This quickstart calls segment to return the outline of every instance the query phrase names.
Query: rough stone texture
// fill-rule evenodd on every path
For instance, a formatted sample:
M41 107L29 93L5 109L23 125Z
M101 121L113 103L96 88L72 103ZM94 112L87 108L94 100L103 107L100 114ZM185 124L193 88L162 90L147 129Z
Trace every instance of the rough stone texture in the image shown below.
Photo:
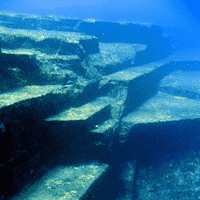
M105 164L86 164L78 167L78 165L65 167L63 166L57 167L50 172L46 174L43 178L31 187L18 196L12 199L33 199L37 200L46 199L79 199L84 196L87 191L96 180L101 178L109 166Z
M187 72L182 71L178 71L171 73L162 80L160 84L160 90L183 98L187 98L199 100L200 98L199 90L200 86L200 81L199 79L200 75L198 71L194 71L190 70L192 71L185 71Z
M52 16L41 16L6 13L0 13L0 45L1 49L0 58L0 169L1 176L0 189L0 199L11 198L14 193L21 194L21 189L29 184L26 191L35 196L31 188L37 185L39 190L45 191L48 197L75 199L144 199L158 199L160 194L153 192L161 186L150 183L151 177L143 182L140 178L144 173L147 178L148 164L157 164L158 169L160 164L173 154L188 151L197 150L199 128L199 61L195 60L185 61L165 57L170 52L171 44L162 36L162 32L157 26L140 24L124 23L101 22L91 19L83 21ZM64 176L56 178L54 168L59 166L67 166L66 171L71 173L75 178L71 181L64 180ZM184 169L186 171L177 176L181 181L181 175L186 174L191 170L193 174L190 178L197 175L197 168L189 169L179 166L170 179L172 183L177 172ZM194 192L196 187L193 183L187 191L189 199L196 200ZM45 185L39 184L46 173L52 174L51 180ZM168 181L162 187L163 193L174 199L169 194ZM62 188L69 183L75 186L68 190ZM199 154L188 154L198 160ZM174 192L182 198L179 188ZM156 62L151 62L162 58L166 59ZM81 183L81 187L77 188L77 183ZM166 164L168 170L171 167ZM180 161L186 163L185 159ZM147 184L147 188L142 183Z
M145 50L147 46L145 45L138 44L116 43L100 43L99 47L100 49L100 53L102 60L101 68L98 69L105 74L110 74L116 72L120 70L129 68L134 66L135 64L135 59L138 52L143 51ZM96 57L95 60L96 61L97 61Z
M42 53L51 54L67 55L76 54L83 58L85 53L89 55L90 54L99 52L98 45L98 41L96 37L88 36L76 33L71 32L45 31L22 30L18 29L11 29L3 27L0 27L1 43L1 47L7 49L21 49L19 48L28 49L33 49Z
M178 121L182 120L199 118L200 114L199 109L200 103L199 101L183 97L170 95L162 92L158 92L155 97L152 98L145 102L143 105L136 109L125 117L123 119L123 126L122 124L124 130L119 134L123 135L127 135L128 130L135 125L140 124L156 123L170 121Z
M79 32L98 37L100 42L111 43L117 42L124 43L137 43L144 44L148 45L148 50L145 52L141 52L137 60L136 64L139 65L161 59L165 58L172 51L171 44L171 39L168 37L163 37L162 30L157 26L147 23L148 24L135 23L119 22L115 23L111 22L98 21L94 19L83 20L54 16L41 16L33 15L19 14L7 13L5 12L0 14L0 18L2 25L11 28L17 28L37 30L53 30L60 31Z

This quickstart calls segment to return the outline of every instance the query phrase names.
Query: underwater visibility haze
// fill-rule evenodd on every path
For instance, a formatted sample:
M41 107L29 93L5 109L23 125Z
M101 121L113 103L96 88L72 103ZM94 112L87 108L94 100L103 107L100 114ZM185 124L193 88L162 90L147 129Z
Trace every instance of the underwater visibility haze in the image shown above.
M42 0L16 0L0 1L0 9L6 11L10 11L18 13L45 15L56 15L80 19L91 19L107 21L120 22L147 23L157 25L163 28L162 29L164 34L174 36L173 40L184 42L184 44L180 46L178 42L178 49L194 46L200 42L198 37L200 30L200 13L199 15L200 2L196 0L191 1L187 0L165 0L161 1L157 0L133 0L135 1L127 0L88 0L84 1L78 0L69 1L61 0L48 1Z
M200 0L174 0L66 0L0 0L0 200L66 200L178 200L195 200L200 199L200 38Z
M133 0L135 1L127 0L85 0L87 1L76 0L70 1L62 0L56 1L58 0L23 0L11 0L7 1L0 1L0 9L10 11L30 14L49 15L61 15L69 17L77 18L81 19L94 18L97 20L116 21L139 22L150 23L170 27L188 27L200 24L199 23L199 12L200 2L197 0L193 0L192 2L188 0L175 0L177 1L167 0L160 1L158 0Z

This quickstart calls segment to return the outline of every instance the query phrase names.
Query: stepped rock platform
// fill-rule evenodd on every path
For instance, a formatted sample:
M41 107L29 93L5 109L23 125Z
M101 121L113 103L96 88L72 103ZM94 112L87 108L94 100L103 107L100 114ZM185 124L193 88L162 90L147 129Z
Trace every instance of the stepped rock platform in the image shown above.
M82 20L56 16L40 16L0 12L0 186L0 199L45 199L60 200L69 199L73 200L100 199L124 200L155 199L198 199L200 188L199 183L200 157L199 149L200 135L200 61L195 58L188 58L183 55L177 57L169 36L165 37L160 27L148 24L97 21L93 19Z
M199 104L200 102L195 100L184 97L171 95L163 92L158 92L158 94L154 97L146 102L141 107L137 109L132 113L128 114L123 120L123 126L126 131L128 128L128 124L132 126L139 124L158 123L172 121L177 121L191 119L197 119L200 117L200 113L198 112ZM125 134L122 130L121 134Z
M18 197L14 198L15 199L38 199L36 200L45 199L76 199L83 198L85 194L93 182L94 183L96 179L101 179L103 175L107 168L107 165L102 165L98 164L100 165L88 165L68 167L58 167L51 172L47 173L39 182L35 184L33 188L28 188L28 193L22 194Z

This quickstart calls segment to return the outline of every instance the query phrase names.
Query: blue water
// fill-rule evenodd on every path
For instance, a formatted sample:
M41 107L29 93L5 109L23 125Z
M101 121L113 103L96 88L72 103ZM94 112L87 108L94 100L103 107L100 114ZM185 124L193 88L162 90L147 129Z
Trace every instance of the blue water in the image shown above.
M169 35L172 37L173 47L176 52L167 59L186 61L191 60L200 61L200 55L199 51L200 41L199 37L200 33L200 14L199 10L200 6L200 0L194 0L192 2L188 0L134 0L71 0L21 0L0 0L0 11L7 11L17 13L44 15L57 15L79 19L93 19L90 21L98 20L118 22L136 22L148 24L154 24L161 27L165 36ZM127 169L123 166L130 161L137 159L136 174L135 180L137 179L139 168L144 166L148 168L151 165L159 166L165 162L171 160L180 160L192 149L199 150L199 137L197 137L199 129L195 129L192 134L188 133L186 128L180 129L184 126L181 124L175 126L180 128L172 131L173 127L168 127L167 131L159 138L156 137L152 138L147 133L143 133L144 137L138 136L140 143L136 140L129 141L127 146L122 153L118 150L114 155L112 160L117 172L113 173L113 177L118 177L116 174L120 176L122 169ZM199 195L200 175L199 171L195 174L189 174L186 172L177 175L175 168L174 173L178 178L182 177L182 174L189 176L194 183L195 187L199 187L195 195ZM194 77L196 77L198 72L194 72L196 76L193 76L192 82L190 78L186 78L184 87L189 90L186 86L193 82L197 83L197 79L194 81ZM193 164L193 160L189 162L195 169L199 169L199 159ZM119 163L115 166L114 158L117 158ZM145 151L138 151L142 148L145 143ZM37 104L42 104L42 102L39 98ZM195 123L190 126L198 127ZM60 167L58 166L55 171L59 171ZM4 127L0 125L0 129L4 130ZM155 143L156 139L158 139L159 143ZM189 132L193 128L188 128ZM129 158L125 155L130 154ZM90 166L93 166L92 161ZM165 180L164 175L162 180ZM179 129L182 131L180 134ZM121 181L119 177L119 182Z
M164 1L156 0L133 0L84 0L86 1L78 0L74 0L72 1L66 0L13 0L5 1L1 0L0 3L0 9L10 11L26 13L30 14L55 15L60 15L69 16L77 18L94 18L98 20L115 21L125 21L151 23L159 25L163 25L167 27L181 27L190 28L190 30L192 26L195 30L199 23L199 12L200 2L197 0L193 0L192 3L188 0L178 0L174 1L170 0L162 0Z
M118 0L88 0L84 1L80 0L74 0L72 1L66 0L11 0L7 1L1 0L0 3L0 11L8 11L27 14L48 15L58 15L72 18L83 19L91 19L107 21L128 22L137 22L141 23L154 24L162 27L164 35L171 35L175 49L179 51L186 48L193 48L199 46L200 43L198 35L200 35L200 15L199 11L200 5L200 0L194 0L192 2L188 0L178 0L174 1L170 0L162 0L164 1L156 0Z

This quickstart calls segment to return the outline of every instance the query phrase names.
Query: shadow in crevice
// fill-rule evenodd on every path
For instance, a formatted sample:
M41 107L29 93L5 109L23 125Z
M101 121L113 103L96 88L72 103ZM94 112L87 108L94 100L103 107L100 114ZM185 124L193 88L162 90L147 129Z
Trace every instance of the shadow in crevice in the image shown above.
M87 127L83 126L70 126L70 124L57 123L43 122L35 122L24 124L26 122L19 122L14 128L14 124L6 124L5 129L5 135L7 135L4 141L7 145L12 159L15 155L15 158L7 161L7 156L4 160L4 164L0 164L1 173L3 173L3 176L0 182L0 191L6 199L13 199L14 195L19 195L23 190L32 185L53 169L62 166L74 166L94 163L95 164L108 162L108 157L107 149L103 147L99 148L94 145L90 140L89 136L87 133ZM18 156L16 151L9 146L15 145L22 145L22 149L17 149L22 151ZM13 134L18 134L18 136L14 138ZM7 180L4 185L3 180ZM23 152L24 148L27 151Z
M199 136L200 128L200 119L196 119L194 120L183 120L175 122L169 122L152 124L140 125L135 126L132 130L129 138L127 142L123 144L118 144L115 149L112 153L111 159L111 163L115 163L117 170L117 176L120 177L122 172L128 168L121 167L121 165L125 166L129 163L135 161L135 172L133 176L132 187L132 196L128 199L135 200L139 198L139 193L140 189L137 183L141 168L142 169L147 169L151 166L156 169L168 162L174 161L179 162L193 151L199 151L200 149L199 144L200 140ZM121 194L123 189L125 191L123 183L119 178L115 182L115 186L117 194ZM115 199L120 199L119 196Z
M149 99L153 97L156 93L159 90L163 90L165 93L167 88L159 88L160 81L166 76L172 72L179 71L191 71L191 67L193 72L194 71L199 70L199 62L193 61L175 61L169 62L167 60L162 62L167 62L161 67L159 67L151 72L145 75L139 77L129 82L128 86L128 90L127 99L126 99L124 112L122 117L123 117L130 113L139 107ZM199 98L199 94L198 96L195 92L187 91L182 91L170 88L168 88L172 94L179 94L182 96L184 95L190 98L200 99Z
M167 65L164 65L164 66L157 69L148 74L139 77L129 82L128 88L128 92L127 97L125 104L126 106L124 110L123 117L130 113L138 107L140 106L155 95L158 89L158 86L160 82L165 76L171 72L172 71L167 69Z
M186 152L199 150L199 143L200 119L196 119L194 120L183 120L170 122L158 123L154 124L136 125L131 131L131 136L127 142L123 146L123 154L127 154L137 159L138 165L143 165L147 167L150 165L158 165L163 162L174 157L172 156ZM132 155L128 152L133 152Z
M122 145L119 142L111 152L109 152L106 147L96 147L87 133L87 127L79 127L77 132L77 126L71 127L69 125L64 126L57 122L53 124L48 122L45 124L31 127L27 123L26 132L29 131L31 136L32 134L31 130L35 133L41 133L40 140L35 142L40 143L40 148L36 147L32 155L27 155L23 163L17 162L10 166L12 170L19 164L23 164L25 169L30 172L32 168L26 169L29 167L34 167L35 172L33 174L23 173L24 174L19 181L23 179L27 181L22 184L15 185L13 181L14 174L10 174L7 178L12 184L12 194L20 191L24 185L31 183L38 180L50 170L56 167L65 165L66 166L96 163L106 163L110 166L108 170L103 176L100 181L87 191L87 195L82 198L85 199L93 199L97 200L104 199L119 199L129 194L129 199L134 200L138 199L138 193L139 189L137 185L137 181L139 174L141 168L147 168L150 166L159 167L162 163L167 162L173 159L181 160L183 156L193 150L195 151L199 150L199 143L200 119L194 120L184 120L177 122L171 122L152 124L141 125L135 126L132 130L128 141ZM127 189L125 180L122 175L128 169L136 171L132 175L132 180L130 190ZM29 162L31 158L36 159L35 163ZM42 153L38 159L37 157L37 152ZM50 132L49 126L53 127ZM131 166L127 163L132 163L132 166ZM8 175L11 172L6 171ZM27 134L27 140L29 137Z

